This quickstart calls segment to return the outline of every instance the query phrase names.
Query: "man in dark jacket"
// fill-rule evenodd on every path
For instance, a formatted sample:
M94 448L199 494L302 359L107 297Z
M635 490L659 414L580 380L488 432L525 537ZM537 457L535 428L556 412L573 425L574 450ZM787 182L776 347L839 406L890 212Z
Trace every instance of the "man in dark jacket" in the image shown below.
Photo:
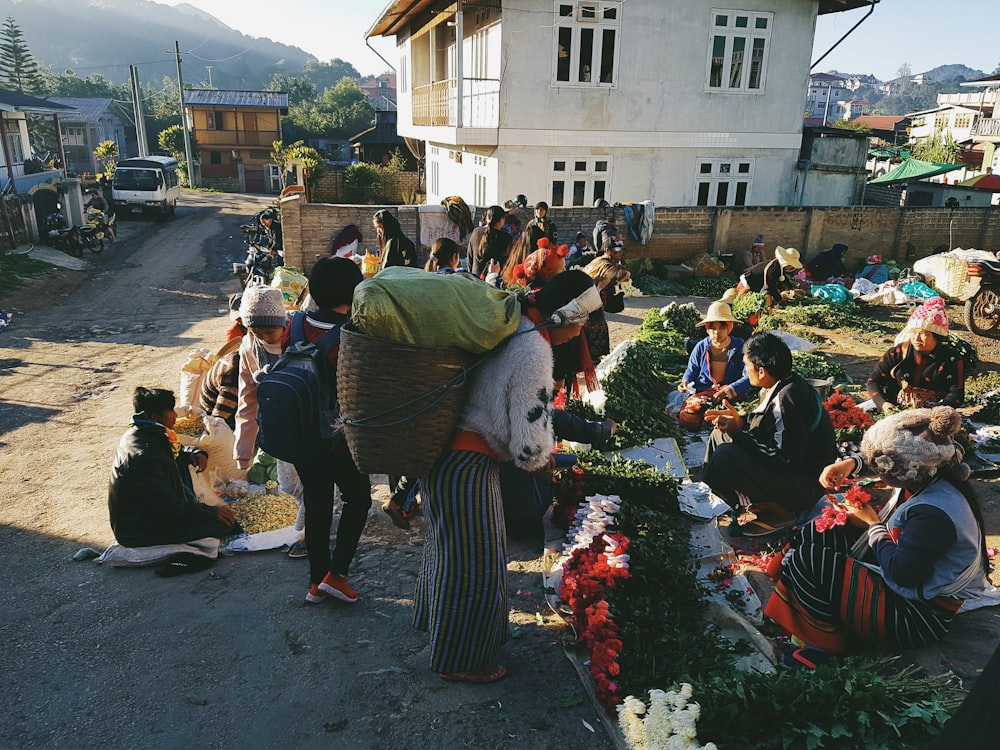
M837 458L833 426L816 390L799 375L793 372L791 352L781 339L767 332L751 336L744 346L744 364L752 386L761 388L760 405L744 419L726 400L721 408L706 412L706 420L712 422L715 428L710 436L703 479L713 492L739 512L749 511L757 516L753 522L741 527L744 536L764 536L795 524L799 514L810 509L826 492L818 482L822 469Z
M116 540L125 547L141 547L188 542L206 537L226 537L242 531L231 508L210 506L199 502L193 492L188 466L196 466L202 471L207 463L207 454L199 449L181 446L173 429L176 418L174 394L168 390L137 387L132 401L136 412L117 449L110 478L108 500L111 524Z

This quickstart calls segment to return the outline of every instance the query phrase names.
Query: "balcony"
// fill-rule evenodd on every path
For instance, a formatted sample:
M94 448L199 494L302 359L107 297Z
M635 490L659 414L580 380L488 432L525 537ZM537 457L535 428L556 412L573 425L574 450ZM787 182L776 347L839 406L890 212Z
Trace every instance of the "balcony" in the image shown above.
M971 135L976 139L1000 139L1000 118L980 118L974 125L971 130Z
M446 79L425 85L412 87L412 121L415 126L433 126L458 127L457 106L457 79ZM463 80L462 95L462 128L497 128L499 124L499 81L495 79L471 79L467 78Z

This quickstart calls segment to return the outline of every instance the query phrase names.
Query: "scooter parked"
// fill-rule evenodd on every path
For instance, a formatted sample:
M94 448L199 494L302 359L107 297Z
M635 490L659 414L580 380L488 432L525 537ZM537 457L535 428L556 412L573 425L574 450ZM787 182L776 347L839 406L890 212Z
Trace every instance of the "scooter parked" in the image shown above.
M66 217L61 211L61 205L57 204L57 210L47 215L43 221L44 239L46 243L75 257L80 257L84 249L88 249L95 253L100 253L104 250L103 235L99 236L96 226L66 226Z
M968 263L969 278L979 278L979 289L965 302L964 313L964 320L968 329L977 335L992 338L1000 338L1000 260L978 259Z

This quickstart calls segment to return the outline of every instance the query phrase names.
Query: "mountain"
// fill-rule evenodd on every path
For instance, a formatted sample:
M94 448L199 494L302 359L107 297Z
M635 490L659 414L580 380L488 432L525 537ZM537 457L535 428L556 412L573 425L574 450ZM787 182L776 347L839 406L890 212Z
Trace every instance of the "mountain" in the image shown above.
M944 82L960 80L961 81L970 81L986 77L988 75L982 71L970 68L962 64L951 64L939 66L923 73L925 79Z
M216 88L260 88L278 71L296 73L314 57L300 48L242 34L210 15L189 5L169 6L146 0L0 0L0 20L11 17L15 20L32 55L39 64L56 72L72 69L81 79L95 73L115 82L127 81L129 64L137 66L141 82L157 83L165 76L176 78L175 41L179 42L182 60L182 73L185 83L198 85L210 79Z

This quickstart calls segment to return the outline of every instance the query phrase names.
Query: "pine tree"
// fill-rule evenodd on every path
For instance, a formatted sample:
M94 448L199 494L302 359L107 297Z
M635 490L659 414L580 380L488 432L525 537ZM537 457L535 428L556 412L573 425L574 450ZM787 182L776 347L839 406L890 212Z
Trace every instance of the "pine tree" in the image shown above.
M30 52L21 31L13 17L8 16L0 29L0 84L9 89L24 93L44 94L44 83L37 64Z

